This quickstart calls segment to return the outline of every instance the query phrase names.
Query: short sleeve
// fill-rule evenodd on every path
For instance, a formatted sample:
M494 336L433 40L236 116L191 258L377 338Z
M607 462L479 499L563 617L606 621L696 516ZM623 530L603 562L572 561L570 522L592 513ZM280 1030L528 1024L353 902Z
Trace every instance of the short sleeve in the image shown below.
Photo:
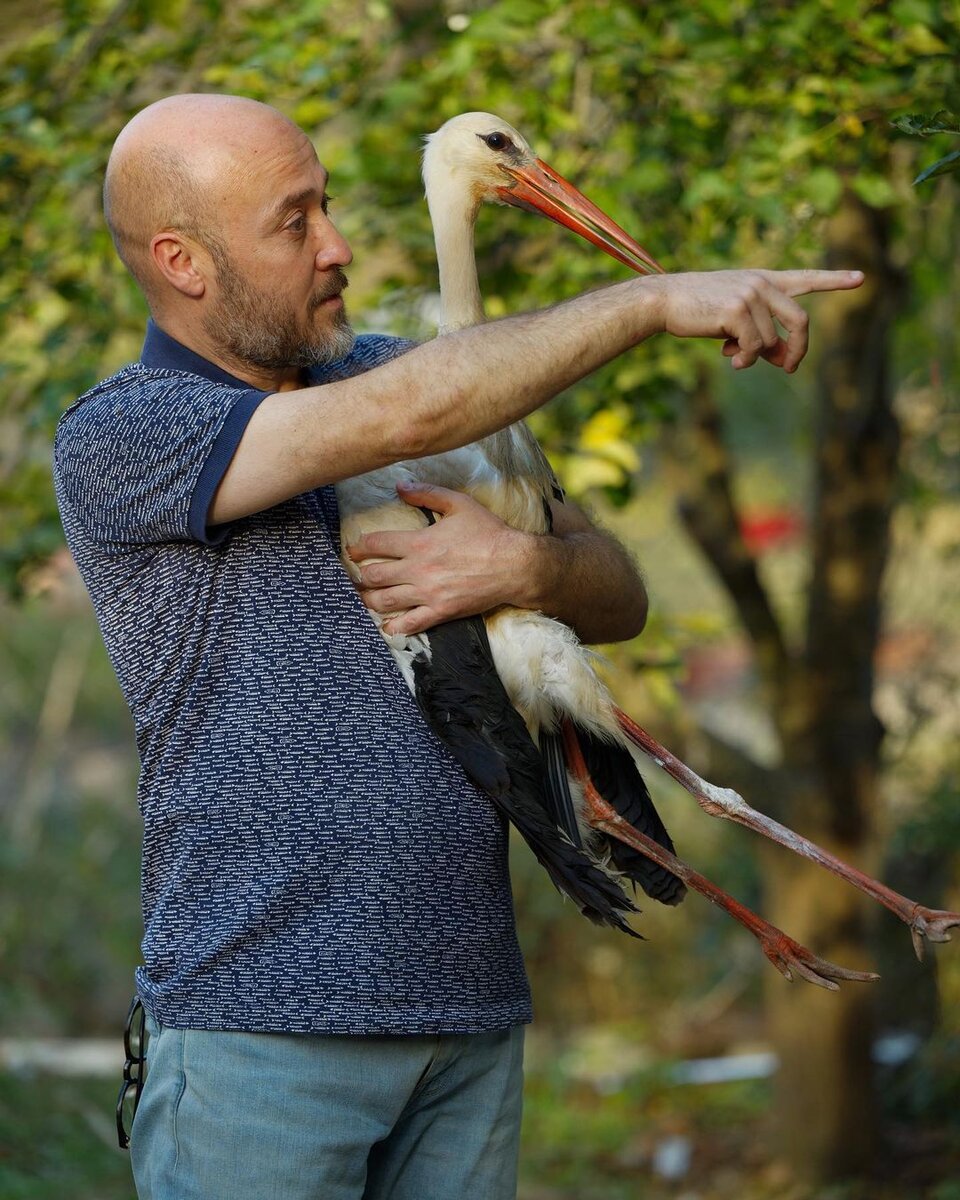
M64 414L57 429L53 466L59 500L72 508L72 516L96 542L125 545L154 544L172 541L197 541L211 546L224 539L229 527L206 528L208 508L254 411L268 393L213 382L178 372L132 368L88 394Z

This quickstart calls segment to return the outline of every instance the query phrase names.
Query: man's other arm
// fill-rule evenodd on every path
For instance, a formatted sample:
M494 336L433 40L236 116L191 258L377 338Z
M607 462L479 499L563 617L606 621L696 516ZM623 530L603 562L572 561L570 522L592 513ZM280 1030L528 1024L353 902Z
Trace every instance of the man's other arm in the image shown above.
M551 534L529 534L513 529L469 496L432 484L401 488L401 497L410 504L429 508L442 519L419 531L384 531L367 534L347 549L354 560L363 564L361 594L368 607L387 618L384 632L410 634L428 629L442 621L482 613L505 604L541 611L571 626L582 641L595 643L628 640L641 632L647 616L647 596L642 579L630 556L615 538L594 526L583 512L572 503L552 503L553 527Z

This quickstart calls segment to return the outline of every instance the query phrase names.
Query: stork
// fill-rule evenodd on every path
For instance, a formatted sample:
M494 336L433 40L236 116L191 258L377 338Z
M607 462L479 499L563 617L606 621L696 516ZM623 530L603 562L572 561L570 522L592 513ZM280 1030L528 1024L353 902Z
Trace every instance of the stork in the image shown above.
M924 940L946 941L960 914L927 909L894 892L747 805L736 792L708 784L615 706L594 668L595 658L565 625L541 613L505 607L479 618L451 621L418 635L383 635L428 721L473 778L520 830L555 883L591 919L633 933L624 916L635 908L619 884L625 877L665 904L678 904L688 885L725 909L757 937L766 956L782 974L835 990L839 980L872 981L877 975L842 968L819 957L746 908L677 857L633 757L639 749L684 786L707 813L739 822L829 869L884 904L909 925L918 957ZM440 335L485 320L472 242L478 206L486 200L525 208L563 224L637 272L663 271L645 250L590 201L534 154L525 139L503 119L486 113L468 113L452 119L427 139L422 173L435 237L441 288ZM420 481L467 492L509 524L532 533L548 533L554 477L535 439L522 422L462 449L385 468L338 484L344 566L356 580L360 571L346 550L364 534L386 529L418 529L433 518L397 499L397 483Z

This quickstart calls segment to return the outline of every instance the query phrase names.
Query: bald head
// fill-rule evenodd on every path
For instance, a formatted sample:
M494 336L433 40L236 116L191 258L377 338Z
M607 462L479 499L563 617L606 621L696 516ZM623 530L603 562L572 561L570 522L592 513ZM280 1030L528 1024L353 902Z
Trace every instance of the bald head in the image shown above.
M305 135L293 123L272 107L242 97L198 94L168 97L142 110L121 130L108 161L104 190L105 217L119 255L143 289L152 307L156 307L163 280L153 268L150 251L151 240L158 231L177 230L198 242L216 255L223 252L219 215L221 199L236 189L249 158L260 147L275 147L278 141L305 140Z

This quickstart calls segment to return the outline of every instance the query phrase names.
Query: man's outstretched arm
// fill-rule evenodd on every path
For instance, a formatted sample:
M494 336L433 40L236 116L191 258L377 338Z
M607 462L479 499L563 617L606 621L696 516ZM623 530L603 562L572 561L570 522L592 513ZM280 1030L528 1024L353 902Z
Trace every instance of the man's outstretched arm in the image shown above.
M640 633L646 620L647 600L642 578L626 551L612 536L595 527L576 505L553 503L554 528L551 534L529 534L513 529L468 495L437 486L420 485L400 491L403 500L441 515L437 523L418 531L385 531L368 534L348 548L352 559L362 563L371 557L382 560L363 565L361 593L368 607L388 618L385 632L410 634L422 631L443 621L484 612L504 604L541 611L570 625L584 642L623 641Z
M616 284L539 312L515 316L446 335L355 378L266 397L252 416L209 509L208 524L218 524L265 509L309 490L400 461L422 457L462 446L513 423L604 363L656 333L721 339L734 368L750 367L759 357L792 372L806 353L808 317L792 297L806 293L857 287L863 276L856 272L747 270L643 277Z

